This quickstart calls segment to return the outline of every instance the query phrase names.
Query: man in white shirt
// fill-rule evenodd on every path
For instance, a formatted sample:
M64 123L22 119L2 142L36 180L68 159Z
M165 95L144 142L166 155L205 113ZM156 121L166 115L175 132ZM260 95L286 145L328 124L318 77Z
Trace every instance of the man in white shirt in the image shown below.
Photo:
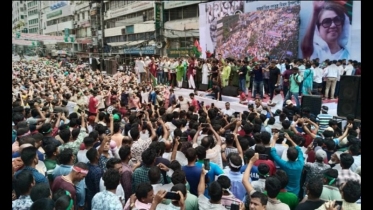
M230 108L230 103L228 102L226 102L225 106L226 108L221 110L224 115L232 116L235 111L235 110Z
M106 168L109 169L114 169L118 171L119 171L120 175L122 174L122 163L120 159L118 158L111 158L107 161L106 166ZM122 205L125 203L125 199L123 187L122 187L121 183L119 183L116 189L116 194L119 200L121 201ZM106 190L106 188L102 177L101 177L99 185L100 191L101 192L105 190Z
M140 74L140 82L146 81L145 80L146 72L144 68L145 64L143 60L142 61L142 57L141 56L137 62L136 62L139 74Z
M340 78L343 74L344 72L344 68L342 64L342 61L340 60L338 60L336 64L336 65L338 69L339 74L337 78L336 86L334 96L334 98L337 98L339 94Z
M313 81L313 85L314 89L317 89L318 93L318 94L322 95L322 83L323 73L323 69L320 68L318 62L314 62L312 65L314 74Z
M345 66L344 71L344 75L349 76L351 76L353 72L354 68L352 64L353 61L352 60L348 60L348 64Z
M273 114L276 113L276 110L282 110L284 102L284 98L281 94L281 90L278 88L276 88L274 92L275 92L275 97L274 95L273 99L266 105L271 107L271 111Z
M329 97L329 91L331 88L331 94L330 92L331 99L334 99L334 96L337 79L339 76L339 69L337 65L336 66L337 62L336 60L332 61L329 61L328 65L324 70L324 75L323 75L326 79L326 85L324 99L328 97Z

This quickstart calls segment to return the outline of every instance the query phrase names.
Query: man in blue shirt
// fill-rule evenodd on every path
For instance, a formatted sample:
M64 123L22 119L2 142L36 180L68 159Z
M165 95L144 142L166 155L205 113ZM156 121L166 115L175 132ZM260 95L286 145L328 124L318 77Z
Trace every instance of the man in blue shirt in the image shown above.
M225 173L224 172L221 168L220 168L218 164L215 163L210 161L210 169L207 173L208 180L207 184L208 186L214 181L215 181L216 176L218 176ZM198 160L195 164L198 167L202 168L204 163L204 159L206 158L206 150L203 146L199 146L195 148ZM208 194L208 188L206 188L204 195L208 198L210 198Z
M186 157L188 161L188 164L182 167L183 172L184 171L186 178L187 182L189 183L190 189L190 193L191 193L196 196L198 196L198 192L197 190L199 182L200 175L202 170L202 166L196 166L196 162L197 158L196 150L193 148L188 148L186 152Z
M248 69L247 66L248 62L245 60L240 64L242 64L241 68L239 70L239 89L240 89L245 93L247 92L246 87L246 77Z
M238 153L233 152L228 155L229 169L225 169L224 171L228 178L230 179L231 183L231 189L230 189L232 193L235 197L236 198L242 201L243 201L244 197L245 197L246 191L242 183L243 174L240 171L240 170L242 166L242 159Z
M41 183L49 183L48 179L47 179L45 173L44 175L38 172L35 168L35 167L38 163L37 149L35 147L31 146L22 149L21 154L21 158L24 164L24 168L16 172L15 175L16 177L21 171L26 170L27 170L31 172L35 180L36 184Z
M260 65L260 63L256 63L253 65L255 65L253 69L252 68L252 73L254 76L254 97L256 97L256 93L257 95L259 90L259 93L262 100L264 98L263 89L263 73L264 71Z
M244 158L246 165L242 166L240 170L241 173L243 174L245 171L249 163L249 160L255 155L255 151L252 149L250 148L246 150L244 154ZM253 165L250 172L250 177L251 181L257 181L259 178L258 171L258 167Z
M273 138L271 142L271 153L270 153L276 163L281 169L285 171L288 176L289 180L288 186L287 184L286 189L286 190L295 194L298 195L300 190L300 181L303 168L304 164L304 158L303 153L299 146L294 143L294 142L287 133L284 134L286 139L291 142L292 146L288 148L287 153L288 161L283 160L277 153L276 151L275 144L278 138L278 133L273 135Z

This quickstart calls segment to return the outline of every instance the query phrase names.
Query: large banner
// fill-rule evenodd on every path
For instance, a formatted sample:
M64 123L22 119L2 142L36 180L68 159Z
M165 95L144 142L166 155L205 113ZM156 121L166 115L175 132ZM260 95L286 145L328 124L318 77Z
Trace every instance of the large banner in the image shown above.
M299 4L293 4L280 7L278 6L251 12L243 14L225 17L222 20L218 21L218 25L223 25L219 28L218 32L216 52L221 54L225 57L230 57L238 59L243 59L248 56L250 59L261 60L268 56L274 59L281 59L287 57L297 57L298 51L299 13L301 8Z
M346 59L361 60L361 1L348 1L332 0L330 1L246 1L244 12L247 13L262 10L268 10L272 8L281 7L298 4L300 3L301 7L300 14L299 39L298 52L298 58L319 58L321 62L327 59L333 60Z
M202 49L202 57L205 58L206 56L205 52L207 51L214 52L217 42L218 32L219 28L223 25L218 25L218 21L225 17L238 14L242 14L244 10L244 1L213 1L215 2L203 3L199 3L199 21L200 29L199 27L200 41L200 45Z

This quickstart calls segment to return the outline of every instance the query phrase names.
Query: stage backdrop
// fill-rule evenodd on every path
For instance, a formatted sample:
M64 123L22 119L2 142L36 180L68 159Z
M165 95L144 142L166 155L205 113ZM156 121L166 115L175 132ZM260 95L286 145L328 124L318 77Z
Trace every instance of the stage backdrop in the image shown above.
M244 1L213 1L215 2L203 3L199 3L199 27L200 41L200 45L202 49L202 56L200 57L206 58L206 51L208 50L213 53L217 43L218 29L222 27L222 24L218 25L218 21L219 21L224 17L233 15L238 14L242 14L244 10Z
M298 42L299 20L300 4L291 4L293 5L275 6L268 9L263 9L243 14L225 17L218 21L218 25L223 25L218 30L216 52L221 53L225 57L230 57L238 59L243 59L248 56L250 59L261 60L269 55L275 59L281 59L287 57L293 57L298 55Z
M331 10L338 11L343 11L339 15L343 22L336 27L333 26L326 28L319 24L319 28L312 20L314 12L317 13L317 9L327 5L322 1L246 1L244 12L247 13L259 10L295 4L300 4L301 8L300 13L299 40L298 51L298 58L309 57L312 59L318 57L322 61L326 59L338 60L339 59L351 59L361 61L361 1L338 1L328 1L329 11L321 13L318 22L321 23L324 19L337 17L336 12L330 11ZM329 46L333 46L333 39L337 46L336 50L332 50ZM307 38L306 34L311 35ZM328 26L326 23L324 26ZM315 26L312 28L309 26ZM303 43L304 47L301 47Z

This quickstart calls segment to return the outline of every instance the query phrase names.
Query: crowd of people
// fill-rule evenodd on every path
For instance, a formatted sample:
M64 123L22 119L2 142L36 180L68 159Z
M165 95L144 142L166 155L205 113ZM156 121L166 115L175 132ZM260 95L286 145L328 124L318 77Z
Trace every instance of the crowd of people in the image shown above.
M361 187L361 125L354 121L354 116L347 116L347 125L341 128L328 112L328 107L322 106L322 113L316 116L310 112L310 107L295 106L290 97L285 98L281 93L290 81L289 92L294 95L300 90L297 75L303 64L308 68L311 61L295 60L265 60L258 62L243 60L223 59L221 54L218 58L200 62L192 57L181 59L170 59L140 58L135 61L133 72L118 72L113 75L106 75L95 69L88 69L78 65L67 65L52 59L23 60L13 61L12 96L12 210L84 209L89 210L169 209L204 210L211 209L290 210L353 210L360 209ZM199 74L207 76L202 71L205 64L208 71L207 78L199 77L204 84L208 83L211 87L203 97L210 97L221 101L221 87L232 80L230 71L235 73L240 87L240 101L249 105L247 111L237 113L227 101L224 108L196 100L194 92L185 97L181 92L175 93L179 83L188 80L190 88L195 89L194 78ZM254 104L248 103L247 95L250 83L256 91L261 89L263 72L269 72L271 102L262 103L263 93L254 94ZM283 64L290 73L288 78L281 73ZM303 80L304 93L308 93L309 83ZM313 60L311 66L319 67L317 60ZM307 75L307 71L302 71L301 75Z
M222 28L228 27L229 29L228 37L223 37L217 45L216 51L223 54L224 57L231 57L237 59L243 59L247 57L255 58L261 60L270 54L276 59L280 59L289 56L293 56L297 54L298 32L300 5L268 10L262 10L239 15L238 24L231 24Z

